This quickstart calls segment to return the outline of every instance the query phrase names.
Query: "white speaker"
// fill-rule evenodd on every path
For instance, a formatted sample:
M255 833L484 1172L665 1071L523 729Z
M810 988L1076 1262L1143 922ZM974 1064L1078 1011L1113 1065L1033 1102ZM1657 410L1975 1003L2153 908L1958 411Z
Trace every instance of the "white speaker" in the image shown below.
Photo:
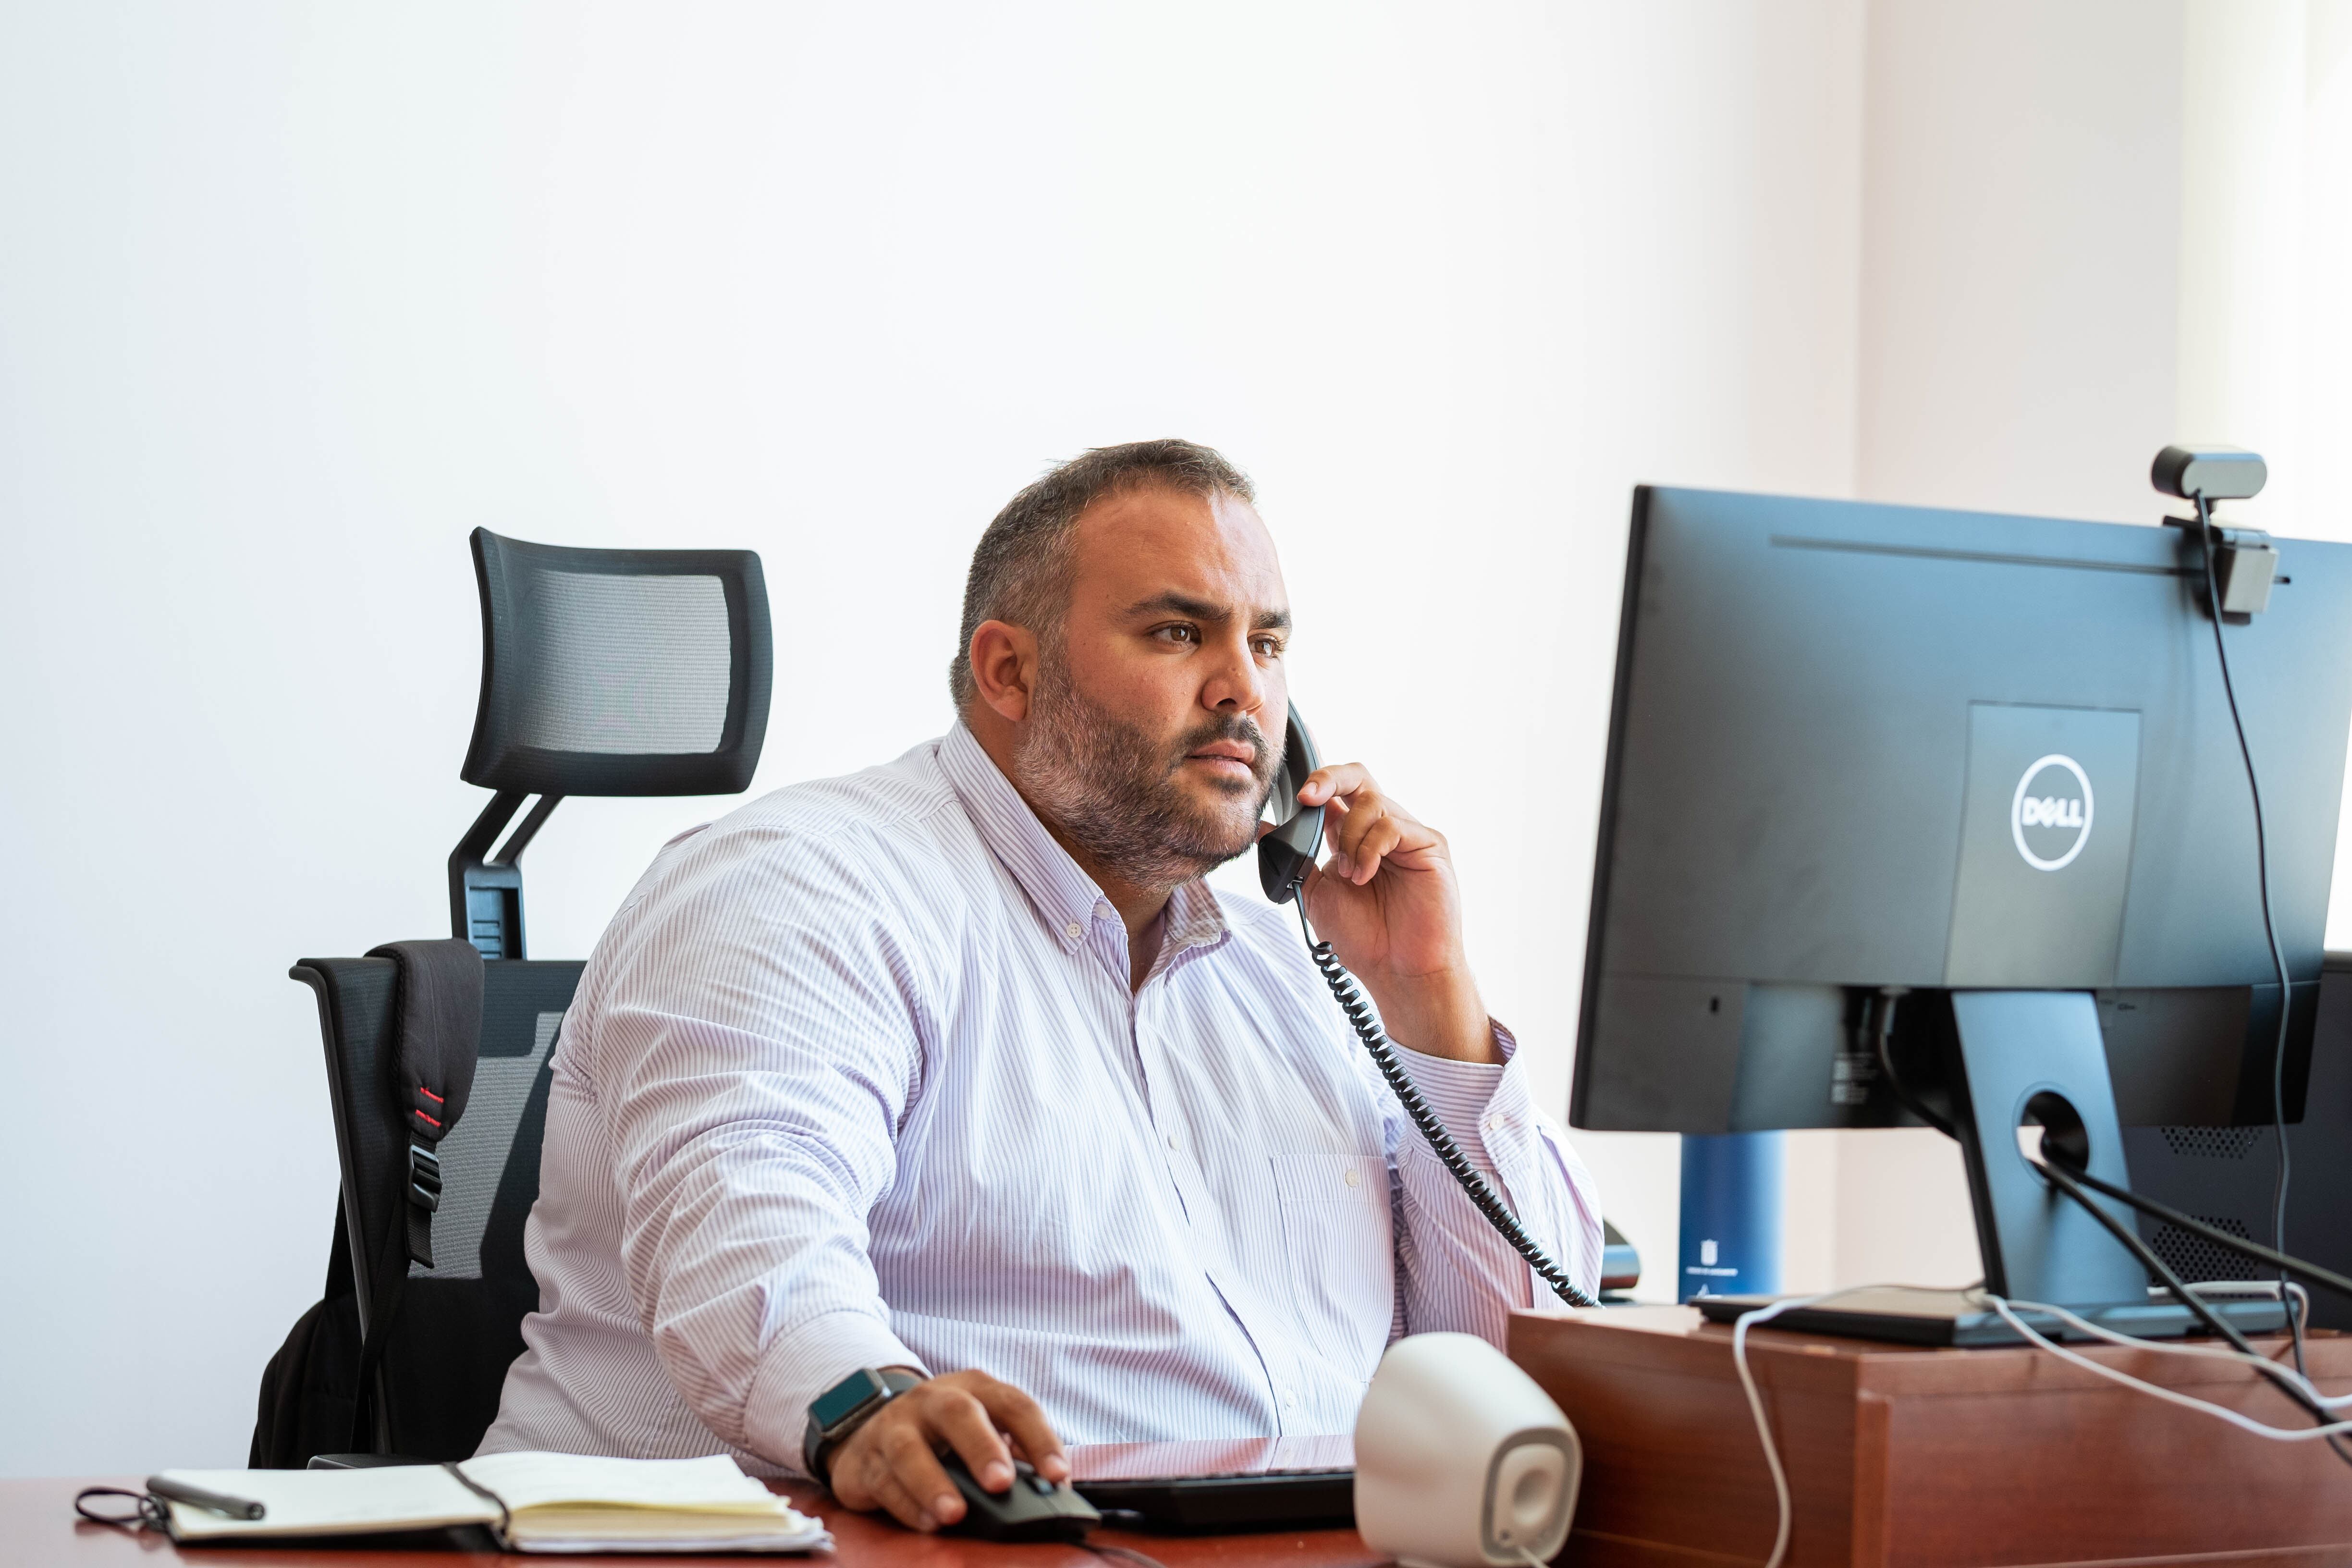
M1561 1411L1532 1379L1486 1342L1469 1334L1434 1332L1403 1338L1385 1353L1360 1407L1354 1434L1356 1521L1364 1541L1411 1568L1490 1568L1548 1562L1562 1549L1569 1532L1580 1482L1581 1444Z

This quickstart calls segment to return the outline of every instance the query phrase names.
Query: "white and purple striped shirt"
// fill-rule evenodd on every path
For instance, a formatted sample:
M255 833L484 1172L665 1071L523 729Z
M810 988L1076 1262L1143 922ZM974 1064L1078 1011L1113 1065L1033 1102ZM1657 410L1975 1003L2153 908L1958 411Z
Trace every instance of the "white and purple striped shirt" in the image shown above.
M1346 1432L1385 1345L1402 1331L1462 1329L1500 1343L1508 1308L1550 1298L1424 1146L1349 1028L1283 910L1192 882L1172 895L1158 961L1133 992L1124 923L961 725L882 768L780 790L667 846L596 946L556 1046L540 1192L525 1242L542 1295L482 1450L532 1448L661 1458L729 1451L758 1473L798 1469L806 1405L857 1367L978 1368L1029 1391L1066 1443ZM1524 1068L1460 1062L1401 1052L1423 1093L1530 1233L1589 1291L1598 1279L1602 1228L1589 1175L1528 1092Z

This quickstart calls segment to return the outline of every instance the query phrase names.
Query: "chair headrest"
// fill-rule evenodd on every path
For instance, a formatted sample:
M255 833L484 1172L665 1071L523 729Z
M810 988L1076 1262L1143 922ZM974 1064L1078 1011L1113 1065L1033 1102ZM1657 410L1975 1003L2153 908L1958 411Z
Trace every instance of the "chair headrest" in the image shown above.
M461 777L494 790L552 795L659 795L738 793L750 785L763 742L772 681L771 623L759 556L751 551L619 550L560 547L520 542L477 529L470 537L483 609L484 649L478 719Z

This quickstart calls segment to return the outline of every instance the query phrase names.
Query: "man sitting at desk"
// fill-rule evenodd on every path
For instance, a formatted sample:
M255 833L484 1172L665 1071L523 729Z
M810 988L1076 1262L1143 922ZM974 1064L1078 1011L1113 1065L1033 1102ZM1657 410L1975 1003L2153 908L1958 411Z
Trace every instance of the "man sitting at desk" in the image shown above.
M1315 970L1287 911L1211 890L1201 877L1251 847L1283 747L1288 596L1248 480L1211 449L1166 439L1091 451L1024 489L989 526L973 554L951 683L960 721L946 734L865 773L784 788L667 845L597 944L562 1030L527 1252L542 1293L484 1446L658 1457L729 1451L767 1474L815 1463L842 1501L929 1529L963 1512L933 1450L950 1446L992 1490L1013 1479L1001 1432L1049 1479L1068 1475L1061 1443L1346 1432L1385 1346L1401 1333L1450 1328L1500 1341L1508 1310L1544 1292L1413 1131ZM1531 1097L1510 1036L1486 1016L1463 952L1458 890L1444 843L1350 763L1313 773L1298 798L1330 807L1331 859L1304 889L1312 922L1370 992L1420 1090L1530 1233L1588 1290L1598 1277L1602 1232L1588 1174ZM812 1405L847 1379L908 1387L805 1451ZM1426 658L1472 631L1438 616Z

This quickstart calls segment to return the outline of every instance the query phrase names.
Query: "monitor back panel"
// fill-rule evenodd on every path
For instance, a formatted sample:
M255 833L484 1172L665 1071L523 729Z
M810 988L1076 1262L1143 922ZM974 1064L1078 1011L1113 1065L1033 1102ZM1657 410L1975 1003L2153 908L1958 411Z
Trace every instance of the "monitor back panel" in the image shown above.
M2195 564L2179 530L1653 488L1636 496L1572 1110L1578 1126L1695 1131L1860 1124L1834 1081L1854 987L2083 988L2098 992L2126 1121L2230 1121L2245 1110L2244 1062L2212 1045L2216 1030L2242 1037L2277 1016L2257 887L2253 818ZM2352 706L2352 547L2285 541L2280 584L2266 613L2227 631L2241 708L2263 784L2279 934L2296 980L2316 983Z

